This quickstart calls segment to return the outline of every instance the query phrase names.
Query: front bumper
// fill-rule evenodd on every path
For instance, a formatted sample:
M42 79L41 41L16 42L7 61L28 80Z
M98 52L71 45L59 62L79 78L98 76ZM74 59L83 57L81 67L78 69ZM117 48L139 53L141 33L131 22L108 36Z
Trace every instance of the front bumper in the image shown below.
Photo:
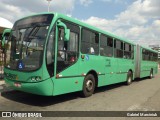
M45 81L30 83L32 82L21 82L14 80L16 81L5 79L4 79L6 83L7 84L12 88L15 90L17 90L29 93L40 95L48 96L52 96L53 94L53 83L51 79L43 80Z

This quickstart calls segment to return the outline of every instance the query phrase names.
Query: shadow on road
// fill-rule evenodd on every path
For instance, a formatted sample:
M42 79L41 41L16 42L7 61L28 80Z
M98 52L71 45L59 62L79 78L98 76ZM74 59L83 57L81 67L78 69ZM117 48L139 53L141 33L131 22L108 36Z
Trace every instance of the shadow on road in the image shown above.
M4 92L1 93L1 96L10 100L18 102L29 105L38 106L42 106L42 107L56 104L60 103L74 99L76 99L80 96L77 95L77 93L72 93L56 96L44 96L36 95L32 94L19 91L13 90L12 91L8 91Z
M32 94L19 91L13 90L7 90L9 91L5 91L1 92L1 96L7 99L18 102L29 105L38 106L42 106L42 107L56 104L71 100L75 99L80 98L79 92L76 92L62 95L56 96L44 96L36 95ZM95 94L103 92L110 90L115 89L122 86L126 86L125 85L124 83L117 83L119 84L115 84L102 87L98 88L95 90ZM142 78L144 79L137 79L133 81L133 83L140 82L138 81L146 80L146 78Z
M98 93L103 92L117 88L123 86L129 86L124 83L126 82L120 82L122 83L118 83L114 84L101 87L96 89L95 93ZM136 83L143 81L148 79L149 81L148 77L143 77L145 78L137 78L133 81L132 82L133 84Z

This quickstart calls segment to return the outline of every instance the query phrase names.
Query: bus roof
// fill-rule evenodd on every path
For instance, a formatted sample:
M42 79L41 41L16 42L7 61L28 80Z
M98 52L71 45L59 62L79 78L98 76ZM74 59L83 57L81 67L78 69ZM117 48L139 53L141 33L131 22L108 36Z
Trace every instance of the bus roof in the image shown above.
M107 31L99 29L99 28L92 26L77 19L73 18L70 17L60 13L54 12L43 12L41 13L35 14L28 16L22 18L16 21L18 21L24 19L28 17L31 17L36 15L49 14L54 14L54 17L60 18L64 19L63 18L69 21L71 21L76 24L80 24L78 25L91 29L100 33L105 34L110 37L112 37L118 40L119 40L129 43L133 45L137 45L136 44L128 39L121 37ZM156 52L156 51L146 47L140 45L141 47L151 51Z

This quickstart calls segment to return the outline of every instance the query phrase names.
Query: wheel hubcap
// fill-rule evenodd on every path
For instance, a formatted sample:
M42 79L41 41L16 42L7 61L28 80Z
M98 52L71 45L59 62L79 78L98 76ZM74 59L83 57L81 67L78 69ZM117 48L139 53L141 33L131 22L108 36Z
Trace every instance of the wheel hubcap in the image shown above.
M93 88L93 84L92 80L88 80L86 83L86 87L87 91L91 91Z
M128 78L128 83L132 82L131 81L131 77Z
M153 75L152 72L150 76L152 79Z

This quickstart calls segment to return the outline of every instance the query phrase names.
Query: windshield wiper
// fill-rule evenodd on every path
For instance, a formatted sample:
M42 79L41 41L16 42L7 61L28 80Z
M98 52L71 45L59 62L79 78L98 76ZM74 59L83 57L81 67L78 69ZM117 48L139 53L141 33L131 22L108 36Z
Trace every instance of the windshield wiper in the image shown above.
M37 36L28 36L28 39L36 39L40 37Z
M38 37L35 36L38 31L40 27L41 26L34 26L31 31L30 31L26 37L24 37L24 41L29 42L31 42L31 39L36 39Z

